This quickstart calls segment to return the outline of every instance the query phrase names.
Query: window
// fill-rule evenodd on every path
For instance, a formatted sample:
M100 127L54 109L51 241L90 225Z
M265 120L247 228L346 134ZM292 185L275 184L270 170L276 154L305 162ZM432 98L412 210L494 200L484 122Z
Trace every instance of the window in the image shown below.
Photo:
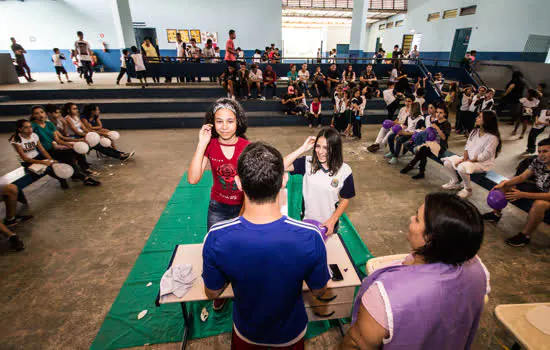
M455 18L457 17L458 9L454 9L452 10L448 10L444 11L443 15L443 19Z
M389 29L394 27L394 23L392 22L388 22L386 25L386 29Z
M395 27L399 27L404 25L404 20L399 20L401 21L396 21L395 23Z
M432 13L428 15L428 17L427 21L435 21L440 19L440 13L438 12L434 13Z
M386 28L386 24L380 24L379 26L379 30L384 30Z
M477 6L475 5L473 6L465 7L460 9L460 16L463 16L472 15L476 13L476 10Z

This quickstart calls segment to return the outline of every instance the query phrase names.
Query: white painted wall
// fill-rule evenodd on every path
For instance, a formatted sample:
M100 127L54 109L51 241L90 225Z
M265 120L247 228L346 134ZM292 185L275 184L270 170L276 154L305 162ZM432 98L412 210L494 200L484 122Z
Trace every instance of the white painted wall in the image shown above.
M454 35L456 29L469 27L473 28L469 49L490 52L519 52L523 50L529 34L550 35L550 23L546 14L550 13L550 1L544 0L500 0L496 1L482 0L408 0L408 14L394 16L389 19L375 23L369 28L367 45L362 50L369 52L374 51L375 47L376 37L382 36L385 50L391 49L395 43L401 45L403 34L409 34L411 30L423 34L422 45L422 52L434 52L451 51ZM433 22L427 22L428 13L439 12L443 15L443 11L473 5L477 5L476 15L466 16L461 16L451 19L443 19ZM380 31L378 29L380 23L405 19L404 26Z
M336 44L349 44L350 42L351 29L351 25L342 25L340 26L334 25L325 27L326 36L325 45L324 43L325 48L324 51L329 51L332 49L336 49Z
M156 27L160 49L174 49L175 45L167 42L166 29L200 29L201 31L218 32L218 39L225 50L225 42L228 38L228 30L235 29L237 36L235 44L245 50L263 49L271 43L281 46L282 10L282 2L278 0L259 1L245 0L203 0L197 1L153 0L130 0L130 6L134 22L145 22L147 27Z

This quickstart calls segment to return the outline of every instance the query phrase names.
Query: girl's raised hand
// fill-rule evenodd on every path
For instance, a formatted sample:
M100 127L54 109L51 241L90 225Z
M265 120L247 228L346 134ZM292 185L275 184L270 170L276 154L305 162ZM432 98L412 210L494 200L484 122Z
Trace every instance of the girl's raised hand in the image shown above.
M211 124L206 124L204 125L203 125L199 133L199 144L203 144L206 145L210 142L212 135L212 129L213 125Z
M314 136L309 136L306 140L302 146L303 153L310 151L313 147L315 143L316 137Z

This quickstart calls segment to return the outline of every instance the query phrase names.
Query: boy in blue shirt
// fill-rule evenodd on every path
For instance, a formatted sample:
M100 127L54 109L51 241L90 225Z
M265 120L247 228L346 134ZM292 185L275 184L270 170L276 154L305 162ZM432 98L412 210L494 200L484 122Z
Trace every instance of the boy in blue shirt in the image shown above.
M244 212L242 216L213 225L205 239L203 250L203 277L206 295L211 299L216 299L231 282L234 293L232 349L241 349L251 345L303 349L308 320L302 297L302 286L304 280L315 296L323 296L330 278L324 241L318 228L282 215L278 203L279 192L285 185L288 178L284 171L283 159L279 151L265 143L257 142L247 146L239 158L235 180L239 189L244 191Z

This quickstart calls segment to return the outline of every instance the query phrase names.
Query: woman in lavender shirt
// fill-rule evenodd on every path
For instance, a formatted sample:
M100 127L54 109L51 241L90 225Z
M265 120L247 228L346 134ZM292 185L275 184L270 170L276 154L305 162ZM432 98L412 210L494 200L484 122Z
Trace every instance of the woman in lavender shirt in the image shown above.
M406 237L413 251L405 260L375 271L364 280L356 298L352 315L352 325L343 342L342 349L405 349L409 350L424 349L453 350L470 348L477 330L485 296L489 291L489 274L477 255L483 241L484 227L480 213L472 204L454 195L443 193L434 193L426 196L425 200L411 220Z

